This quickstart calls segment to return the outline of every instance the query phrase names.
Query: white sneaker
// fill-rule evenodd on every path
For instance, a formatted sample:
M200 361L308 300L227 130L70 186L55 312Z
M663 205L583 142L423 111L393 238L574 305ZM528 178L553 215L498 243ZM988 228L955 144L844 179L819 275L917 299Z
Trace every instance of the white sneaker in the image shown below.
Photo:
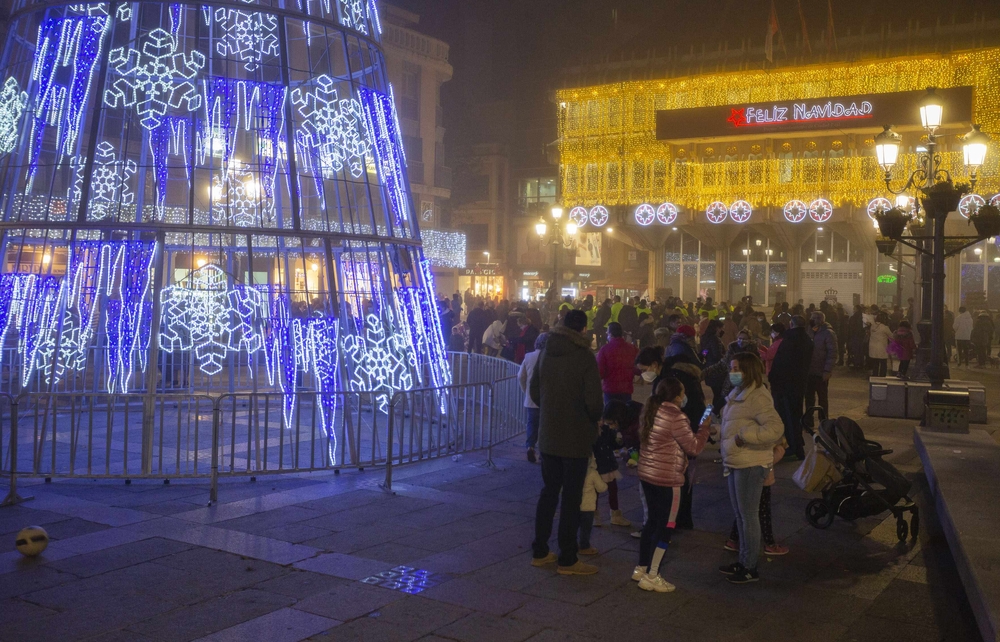
M660 593L665 593L674 591L676 587L658 575L652 576L645 574L639 581L639 586L642 590L659 592Z
M645 567L641 566L635 566L631 577L632 581L640 582L644 576L645 578L646 572Z

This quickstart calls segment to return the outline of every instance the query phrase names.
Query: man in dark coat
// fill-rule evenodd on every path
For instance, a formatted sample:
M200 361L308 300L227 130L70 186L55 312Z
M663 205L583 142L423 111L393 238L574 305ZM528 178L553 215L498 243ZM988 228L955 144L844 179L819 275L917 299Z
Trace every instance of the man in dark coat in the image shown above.
M467 323L469 327L469 353L482 353L482 341L483 335L491 322L487 313L484 307L484 303L481 299L476 305L476 307L469 312L467 318Z
M606 332L605 330L607 325L611 320L612 313L611 308L611 300L606 298L599 308L595 311L595 315L593 323L593 332L597 338L598 348L602 347L607 341Z
M597 573L597 567L580 562L577 557L577 542L583 486L603 410L603 400L598 365L584 332L587 324L586 314L578 310L569 310L562 324L552 328L529 383L530 397L539 407L539 446L544 487L537 503L532 566L543 566L558 560L558 573L565 575L587 575ZM558 538L560 553L558 557L550 552L548 543L557 506L561 506Z
M632 299L629 299L619 312L618 321L621 325L627 336L633 340L638 331L639 327L637 311Z
M804 446L801 423L804 411L803 406L807 379L812 360L814 342L807 332L805 319L798 315L791 318L791 328L784 333L782 343L778 348L768 377L775 406L784 423L789 455L804 459Z

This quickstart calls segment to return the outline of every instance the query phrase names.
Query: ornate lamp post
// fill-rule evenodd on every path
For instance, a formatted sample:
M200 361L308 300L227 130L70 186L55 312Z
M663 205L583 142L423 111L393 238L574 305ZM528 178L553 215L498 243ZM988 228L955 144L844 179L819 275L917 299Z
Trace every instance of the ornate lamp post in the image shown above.
M577 224L571 221L567 222L564 228L560 227L560 221L564 210L558 206L553 206L550 213L554 223L550 232L543 216L535 226L536 233L543 241L552 246L553 256L553 285L560 299L558 286L559 276L559 257L560 249L570 249L573 245L574 240L577 233Z
M962 195L975 186L978 168L983 164L990 139L975 126L963 139L964 158L971 184L953 184L951 175L941 167L941 156L937 153L938 137L935 132L943 123L943 105L932 86L919 105L922 126L928 135L927 151L918 156L918 165L900 190L891 187L891 171L897 162L902 138L888 124L875 139L876 156L885 173L884 179L887 190L898 196L912 190L919 199L933 228L929 229L923 223L907 237L902 236L906 227L914 221L913 217L898 206L886 211L878 211L875 216L880 238L876 242L881 252L891 256L897 242L913 248L923 256L921 270L925 285L922 297L920 330L921 342L917 357L917 367L924 365L933 388L939 389L948 376L948 367L944 360L944 259L1000 231L1000 227L994 231L989 225L1000 226L1000 212L984 211L971 217L977 228L977 236L945 236L945 224L949 213L956 210ZM927 296L928 271L930 275L931 293ZM976 217L990 219L981 226Z

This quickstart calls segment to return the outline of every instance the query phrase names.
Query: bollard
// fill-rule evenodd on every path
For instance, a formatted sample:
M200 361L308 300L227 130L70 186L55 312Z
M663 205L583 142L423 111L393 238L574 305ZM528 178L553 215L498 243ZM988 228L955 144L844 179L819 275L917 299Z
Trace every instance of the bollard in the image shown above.
M221 410L218 406L218 399L213 404L212 443L212 456L209 506L214 505L218 500L218 477L219 455L218 449L219 445L219 435L221 420Z

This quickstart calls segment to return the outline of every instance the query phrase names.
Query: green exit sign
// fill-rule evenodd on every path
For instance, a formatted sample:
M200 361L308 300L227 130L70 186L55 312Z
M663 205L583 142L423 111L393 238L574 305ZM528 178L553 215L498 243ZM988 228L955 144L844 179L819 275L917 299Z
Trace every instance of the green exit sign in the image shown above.
M887 274L889 275L880 275L876 278L878 283L890 283L888 284L894 283L898 280L896 275Z

